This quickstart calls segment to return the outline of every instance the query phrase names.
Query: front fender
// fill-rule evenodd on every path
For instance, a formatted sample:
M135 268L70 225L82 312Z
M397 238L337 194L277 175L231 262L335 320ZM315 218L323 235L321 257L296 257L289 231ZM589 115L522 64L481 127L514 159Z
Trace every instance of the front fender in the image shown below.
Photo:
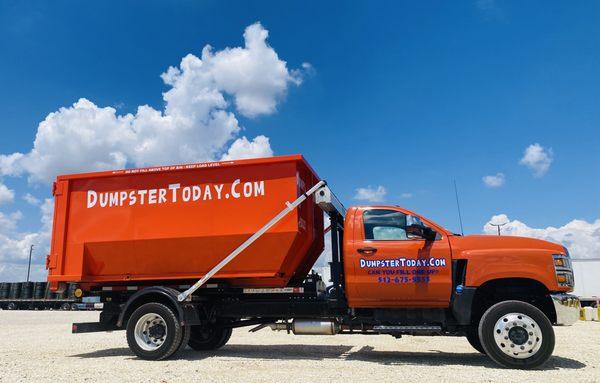
M552 257L548 255L547 250L536 250L534 249L525 251L516 249L497 249L493 250L485 250L465 251L461 253L459 257L467 260L467 268L465 286L480 286L491 280L509 278L525 278L535 280L541 283L550 291L555 291L558 289Z

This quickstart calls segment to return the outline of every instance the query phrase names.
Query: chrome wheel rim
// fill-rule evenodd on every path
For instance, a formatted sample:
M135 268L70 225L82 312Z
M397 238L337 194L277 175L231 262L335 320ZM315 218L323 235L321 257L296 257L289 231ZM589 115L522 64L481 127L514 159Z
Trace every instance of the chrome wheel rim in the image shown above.
M512 358L521 359L529 358L536 354L541 347L543 339L540 327L537 322L527 315L520 313L510 313L502 316L496 323L494 327L494 339L499 349L504 353Z
M148 313L139 318L135 326L134 334L137 345L145 351L154 351L161 347L166 339L168 334L166 323L163 317L155 313Z

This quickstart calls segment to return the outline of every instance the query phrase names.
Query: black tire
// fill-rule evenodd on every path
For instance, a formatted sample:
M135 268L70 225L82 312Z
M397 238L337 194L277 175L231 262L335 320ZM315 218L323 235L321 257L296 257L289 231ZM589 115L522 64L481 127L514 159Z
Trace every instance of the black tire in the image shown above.
M233 330L231 328L200 326L191 326L191 335L188 343L191 348L198 351L214 350L220 348L226 344L230 338Z
M178 354L179 353L186 348L189 342L191 335L191 326L183 326L182 329L183 334L181 343L178 349L175 351L174 355Z
M174 312L168 306L158 303L146 303L135 310L129 319L127 325L127 340L129 347L135 355L146 360L160 360L168 358L180 349L185 332ZM166 327L166 333L163 343L154 350L146 350L141 347L136 339L135 329L139 320L147 314L156 314L162 318Z
M488 356L496 363L506 368L523 369L530 369L538 367L545 363L551 356L555 345L555 337L551 322L542 311L530 304L519 301L504 301L490 307L481 318L478 331L482 346ZM506 335L498 328L494 328L498 322L503 326L503 322L507 322L506 329ZM507 341L498 345L496 335L504 337ZM517 325L517 319L513 320L507 318L515 318L515 313L519 319L523 319L522 324ZM519 351L525 347L539 347L535 350ZM531 322L527 328L527 316L536 323ZM516 330L513 339L511 334L512 330ZM512 355L524 356L524 358L513 357ZM537 334L542 336L534 339ZM526 355L531 352L531 356Z
M486 353L480 341L478 330L478 326L477 325L473 325L467 330L466 334L466 338L471 346L476 350L482 354L486 354Z

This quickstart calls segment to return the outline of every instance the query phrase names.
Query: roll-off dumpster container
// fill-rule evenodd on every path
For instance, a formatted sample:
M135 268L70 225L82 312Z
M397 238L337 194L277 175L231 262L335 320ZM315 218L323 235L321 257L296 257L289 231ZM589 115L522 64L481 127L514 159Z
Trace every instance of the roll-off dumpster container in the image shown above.
M51 253L48 258L49 281L55 286L59 282L96 283L168 280L195 280L202 276L285 207L286 201L292 201L318 182L319 178L301 155L259 159L204 163L59 176L54 186L55 206ZM303 278L323 249L323 215L312 199L308 199L278 223L217 274L213 278L225 280L232 285L279 287L287 285L290 280Z

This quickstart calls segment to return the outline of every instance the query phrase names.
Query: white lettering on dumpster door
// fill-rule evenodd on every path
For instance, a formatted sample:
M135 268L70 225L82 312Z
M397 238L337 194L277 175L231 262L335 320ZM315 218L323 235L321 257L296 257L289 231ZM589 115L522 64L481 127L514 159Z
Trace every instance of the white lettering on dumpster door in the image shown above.
M218 185L214 185L214 187L217 193L217 199L221 199L222 192L224 185L222 184Z
M148 192L148 190L139 190L138 193L140 197L140 204L143 205L144 205L145 196Z
M193 201L197 201L200 199L201 193L201 188L198 186L193 186L192 189L192 199Z
M135 204L137 200L136 192L135 191L131 191L129 194L129 205L131 206Z
M250 197L252 194L252 183L248 182L245 182L243 188L244 197Z
M97 202L98 196L96 192L92 190L89 190L87 193L87 208L90 208L95 206Z
M172 190L172 202L177 202L177 191L180 187L180 184L170 184L169 187L170 190Z
M256 182L255 180L254 185L254 195L255 197L261 195L261 196L264 195L265 191L264 190L264 181Z
M182 194L182 198L184 202L188 202L190 200L191 196L191 188L189 187L184 187L183 190Z
M201 184L182 186L181 183L174 183L168 184L164 187L151 188L147 189L114 191L99 192L95 190L88 190L85 197L87 209L97 207L106 208L141 205L158 205L172 203L201 203L230 198L239 199L259 198L266 195L265 181L243 181L236 179L230 184ZM229 185L229 192L224 192L226 185Z
M110 194L110 199L109 203L110 207L117 206L118 206L118 193L116 192Z
M110 194L105 193L101 193L100 196L100 206L102 207L106 207L108 203L109 195Z
M240 193L236 191L236 186L240 184L241 181L238 179L237 179L232 183L231 190L231 194L235 199L240 198Z
M210 189L210 187L206 186L205 188L203 200L210 200L212 199L212 195Z

